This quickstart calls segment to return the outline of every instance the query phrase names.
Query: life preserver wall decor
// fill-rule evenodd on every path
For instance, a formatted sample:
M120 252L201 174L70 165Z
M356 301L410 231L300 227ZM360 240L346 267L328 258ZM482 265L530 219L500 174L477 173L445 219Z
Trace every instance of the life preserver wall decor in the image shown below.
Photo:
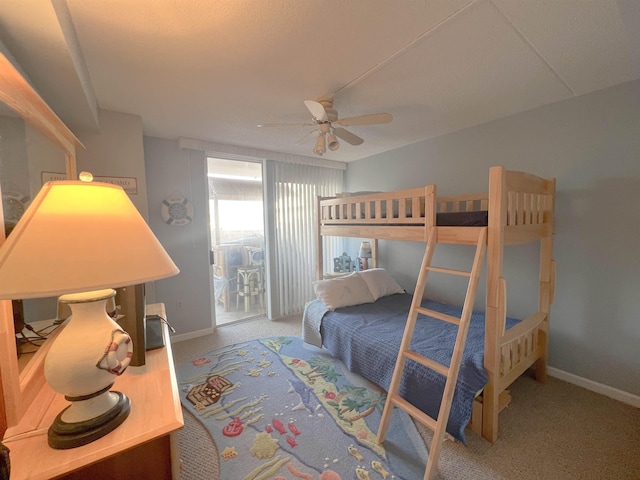
M14 191L7 191L2 193L2 200L5 223L9 223L16 224L24 213L30 200L30 197L21 193Z
M173 196L163 200L161 207L161 214L164 221L170 225L186 225L192 221L194 214L194 210L192 204L185 198L181 196Z

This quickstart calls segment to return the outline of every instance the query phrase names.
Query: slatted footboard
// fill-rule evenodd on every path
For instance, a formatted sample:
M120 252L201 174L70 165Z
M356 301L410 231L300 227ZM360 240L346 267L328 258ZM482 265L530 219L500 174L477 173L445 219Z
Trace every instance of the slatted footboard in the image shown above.
M546 345L541 342L541 332L547 332L546 314L542 312L537 312L510 329L506 333L499 341L498 348L500 355L499 377L497 383L499 390L504 390L539 358L544 351Z
M552 259L552 242L555 196L555 180L542 178L523 172L509 171L501 167L492 167L490 171L489 192L489 233L488 237L485 366L489 376L489 381L483 393L483 412L482 429L483 437L492 442L498 437L498 415L501 404L500 397L509 385L535 363L537 379L542 381L546 379L547 336L549 330L549 316L555 281L555 265ZM506 285L502 273L505 245L516 245L535 241L540 241L539 289L538 293L538 311L505 332L506 314Z

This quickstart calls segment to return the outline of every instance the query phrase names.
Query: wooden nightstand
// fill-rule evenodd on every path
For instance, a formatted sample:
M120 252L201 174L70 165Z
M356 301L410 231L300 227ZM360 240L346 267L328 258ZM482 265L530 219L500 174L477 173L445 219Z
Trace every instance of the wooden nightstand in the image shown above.
M115 382L113 389L124 393L131 399L131 413L124 423L102 438L83 446L67 450L56 450L49 447L47 441L47 429L55 417L68 403L61 394L56 393L45 383L37 397L42 401L37 402L29 409L19 425L8 429L3 441L10 450L11 470L11 480L64 478L92 480L130 478L176 479L180 477L180 467L177 432L184 425L168 332L165 324L165 347L146 352L146 366L130 367ZM147 315L156 314L166 318L163 304L147 305ZM16 430L27 433L16 434Z

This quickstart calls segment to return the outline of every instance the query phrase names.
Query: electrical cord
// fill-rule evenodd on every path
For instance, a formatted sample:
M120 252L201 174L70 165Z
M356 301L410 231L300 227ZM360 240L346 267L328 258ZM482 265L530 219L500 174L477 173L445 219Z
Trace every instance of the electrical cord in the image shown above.
M166 324L169 329L172 333L176 333L175 329L166 319L161 316L156 314L151 314L153 315L148 315L146 316L146 320L153 319L159 319L162 323Z
M57 329L59 325L55 322L52 323L38 330L34 329L30 324L26 323L22 331L16 334L17 346L20 350L20 354L24 354L35 353L37 350L53 331ZM22 351L22 346L30 345L34 349L27 351ZM27 330L33 333L33 337L25 333L24 330Z
M41 335L41 331L37 331L29 324L25 324L24 328L30 331L34 334L36 335L35 339L40 340L46 340L46 336ZM29 341L29 339L22 331L21 333L26 340Z

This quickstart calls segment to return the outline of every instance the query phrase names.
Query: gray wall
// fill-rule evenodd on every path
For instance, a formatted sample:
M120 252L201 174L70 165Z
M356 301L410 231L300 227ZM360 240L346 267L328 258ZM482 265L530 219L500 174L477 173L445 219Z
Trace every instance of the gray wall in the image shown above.
M179 150L176 141L143 136L142 121L139 116L103 110L99 110L100 132L81 131L76 134L86 148L78 151L77 158L78 171L87 170L97 176L136 177L138 193L130 195L132 201L146 220L181 272L176 276L147 284L147 302L164 302L169 320L176 330L176 334L191 334L186 337L212 331L211 300L208 232L206 166L204 154L193 150ZM189 199L195 207L195 219L189 225L176 227L165 224L160 216L160 206L163 199L175 194L179 194Z
M78 173L84 170L91 172L95 176L101 176L128 177L136 179L137 189L137 194L129 194L129 197L143 217L147 219L148 214L147 193L142 136L143 129L141 116L133 115L100 109L98 115L100 126L100 132L96 133L88 130L75 132L85 148L78 149L76 156Z
M489 166L500 165L558 179L554 244L554 257L557 263L557 284L555 302L551 310L550 366L640 396L640 255L639 250L640 229L640 82L636 81L416 144L349 164L346 177L348 190L390 190L436 183L440 194L487 191ZM528 313L537 306L537 247L508 247L505 262L508 314L518 316ZM405 242L381 242L381 263L388 268L405 288L413 290L424 246ZM459 263L470 262L471 255L444 248L437 260ZM440 284L433 293L437 299L455 301ZM483 306L483 289L476 305ZM349 248L356 249L355 240Z
M119 177L131 177L136 179L137 193L128 195L143 217L147 219L148 214L146 180L142 136L142 119L138 116L99 109L100 132L82 131L74 132L85 148L77 148L77 172L87 171L96 176ZM57 310L57 297L30 300L25 303L25 315L32 321L55 318ZM64 157L57 148L59 156L57 164L47 165L40 164L30 172L31 181L40 189L42 171L64 173ZM149 287L149 300L154 301L152 283Z
M208 190L206 160L203 152L188 149L180 150L176 141L144 136L144 151L148 194L149 216L149 225L170 256L181 271L177 276L155 282L155 292L157 301L165 303L168 319L182 339L212 331L212 306L213 296L211 284L210 250L208 210ZM163 220L160 213L163 199L179 194L188 199L194 207L194 219L191 223L181 226L168 225Z

